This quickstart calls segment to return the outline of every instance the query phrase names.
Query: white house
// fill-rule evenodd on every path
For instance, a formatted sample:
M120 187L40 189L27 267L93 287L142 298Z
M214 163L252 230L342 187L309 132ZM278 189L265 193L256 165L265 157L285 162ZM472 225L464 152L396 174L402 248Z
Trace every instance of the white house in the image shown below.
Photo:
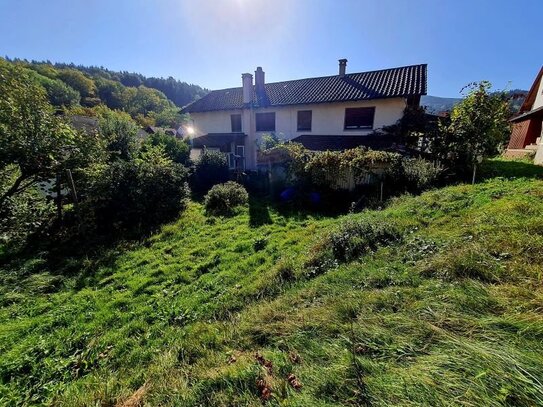
M262 135L272 132L283 139L299 142L314 150L339 150L364 145L377 149L390 147L392 141L384 136L376 136L374 130L394 124L401 118L406 107L419 105L421 95L426 95L427 79L427 68L426 64L350 74L346 73L347 59L340 59L338 75L270 83L266 83L264 71L258 66L254 76L248 73L242 74L242 87L213 91L182 109L182 113L190 113L193 131L193 157L198 155L203 148L216 149L228 154L231 168L238 166L249 169L257 169L257 151Z

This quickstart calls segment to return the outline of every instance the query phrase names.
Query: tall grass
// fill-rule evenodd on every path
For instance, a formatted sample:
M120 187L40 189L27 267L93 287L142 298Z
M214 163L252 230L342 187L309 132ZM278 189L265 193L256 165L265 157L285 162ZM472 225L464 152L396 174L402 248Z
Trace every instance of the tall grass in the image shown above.
M0 405L48 404L78 406L114 405L129 401L143 405L279 405L302 406L365 405L379 406L402 405L526 406L543 405L543 286L543 181L532 179L491 179L475 186L461 185L428 192L420 196L396 198L385 210L364 212L336 218L322 218L301 214L284 214L262 204L267 222L254 222L247 208L230 218L208 218L203 207L192 203L182 217L142 243L115 249L112 262L93 258L72 260L70 275L52 267L44 253L3 266L0 275Z

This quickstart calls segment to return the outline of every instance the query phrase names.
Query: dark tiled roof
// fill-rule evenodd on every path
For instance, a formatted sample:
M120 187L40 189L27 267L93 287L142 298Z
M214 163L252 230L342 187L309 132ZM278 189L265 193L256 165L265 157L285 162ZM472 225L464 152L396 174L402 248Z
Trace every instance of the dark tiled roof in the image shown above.
M243 144L246 134L242 133L211 133L192 139L192 148L215 147L222 147L232 142L237 142Z
M364 100L383 98L415 96L426 94L427 78L427 65L423 64L375 71L347 74L343 78L338 75L270 83L265 84L264 95L256 95L253 86L253 106L257 107L338 102ZM241 109L243 105L242 87L212 91L205 96L182 109L184 113L224 110Z
M385 150L389 149L396 150L400 149L397 138L386 135L349 136L341 135L302 135L290 140L293 142L300 143L309 150L318 151L324 151L328 150L335 151L340 151L355 148L360 146L364 146L376 150Z
M168 128L155 126L148 126L146 129L146 131L150 134L154 134L160 131L170 135L175 135L177 134L177 130L172 128Z

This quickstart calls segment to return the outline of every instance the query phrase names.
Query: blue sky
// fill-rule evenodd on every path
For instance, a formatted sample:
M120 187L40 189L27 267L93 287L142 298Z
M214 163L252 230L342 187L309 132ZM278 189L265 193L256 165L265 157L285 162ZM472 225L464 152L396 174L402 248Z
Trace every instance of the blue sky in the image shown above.
M543 63L543 0L220 0L0 0L0 55L31 59L103 66L111 69L139 72L148 76L168 76L213 89L240 86L242 72L253 72L257 66L263 66L268 82L337 74L337 58L349 59L347 72L355 72L427 62L429 71L428 94L455 98L464 84L474 81L489 79L496 88L528 88Z

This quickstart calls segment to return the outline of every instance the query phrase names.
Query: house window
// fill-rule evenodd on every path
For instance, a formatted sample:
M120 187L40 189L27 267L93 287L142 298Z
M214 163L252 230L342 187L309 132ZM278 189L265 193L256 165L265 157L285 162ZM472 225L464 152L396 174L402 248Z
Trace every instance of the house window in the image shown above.
M298 111L297 114L297 130L300 131L311 131L312 123L312 111L310 110L305 110L303 111Z
M345 130L358 129L372 129L374 122L375 107L364 107L360 108L345 108L345 117L344 128Z
M256 119L256 131L275 131L275 112L271 112L269 113L256 113L255 117Z
M240 132L242 131L242 127L241 114L232 114L231 117L231 132Z

